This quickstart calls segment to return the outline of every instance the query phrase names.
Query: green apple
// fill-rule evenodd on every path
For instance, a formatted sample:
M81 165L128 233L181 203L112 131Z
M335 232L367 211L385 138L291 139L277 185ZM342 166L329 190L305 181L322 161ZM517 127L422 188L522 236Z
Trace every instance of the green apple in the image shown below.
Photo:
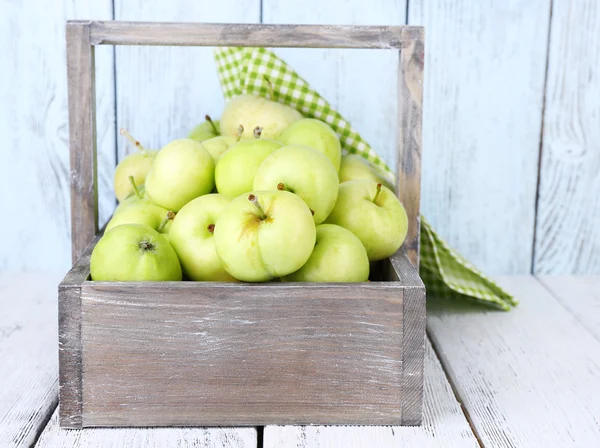
M202 146L209 152L213 159L215 163L218 161L222 154L226 152L228 149L238 141L235 137L227 136L219 136L208 139L202 142Z
M178 281L182 279L182 273L179 261L175 252L165 237L156 231L146 226L137 224L126 224L115 227L106 232L93 249L90 262L90 268L92 281Z
M115 212L106 226L106 232L117 226L125 224L136 224L145 225L161 233L168 233L172 224L170 217L175 217L169 211L161 207L151 203L137 203L125 207Z
M345 182L340 185L337 203L325 222L339 225L349 230L358 237L366 249L370 261L375 261L391 256L400 248L406 236L408 228L408 220L406 212L396 195L389 189L381 184L371 180L362 179Z
M337 172L340 168L341 152L341 145L337 135L330 126L319 120L315 119L306 118L293 123L282 132L278 139L285 145L299 145L308 146L322 153L329 158Z
M260 127L255 130L257 138L250 140L242 140L234 145L221 156L217 163L215 171L215 181L218 192L231 198L235 198L244 193L250 192L253 188L254 178L259 167L266 158L276 150L282 147L282 144L273 140L260 138Z
M202 142L204 141L220 135L220 131L219 127L220 123L218 119L213 121L209 115L205 115L205 121L193 128L188 135L188 138L194 140L198 142Z
M296 110L290 107L258 96L250 95L241 95L234 98L226 105L221 118L221 134L228 136L237 136L240 125L246 130L242 133L242 138L252 139L252 130L256 127L261 127L263 130L263 137L266 138L276 139L283 130L295 121L302 119L302 114Z
M133 176L128 177L133 190L133 193L130 194L119 203L113 214L116 214L128 207L128 206L136 204L151 203L151 202L145 193L145 188L143 185L138 187Z
M211 192L214 186L214 161L209 152L199 143L190 139L178 139L168 144L159 151L153 166L146 178L145 189L146 193L152 202L164 208L177 212L188 202L197 197Z
M293 193L302 198L314 213L314 220L317 225L325 220L333 208L337 198L339 186L337 171L327 157L321 153L309 147L293 145L281 148L266 157L257 170L253 186L253 190L285 190Z
M355 154L347 154L342 157L339 173L339 179L340 183L352 180L363 179L369 179L381 183L393 191L394 188L387 178L384 173L362 156Z
M133 192L132 185L129 179L132 176L138 185L144 184L147 175L152 166L158 151L152 150L147 150L124 129L120 129L120 133L130 140L135 146L138 151L125 157L117 166L115 170L113 183L115 195L120 202Z
M178 213L174 220L169 234L171 243L179 258L183 271L187 278L198 281L236 281L225 269L217 255L213 238L216 220L230 202L230 198L217 194L208 194L195 199L184 206Z
M313 251L307 262L297 271L283 278L282 281L316 282L363 282L368 281L370 265L366 250L360 240L350 231L340 226L332 224L323 224L316 227L316 243Z
M217 220L214 231L215 243L217 253L227 271L236 278L243 281L255 282L266 281L276 277L284 276L296 271L308 260L315 244L316 232L311 212L306 204L297 196L286 191L257 191L244 194L234 199L223 211Z

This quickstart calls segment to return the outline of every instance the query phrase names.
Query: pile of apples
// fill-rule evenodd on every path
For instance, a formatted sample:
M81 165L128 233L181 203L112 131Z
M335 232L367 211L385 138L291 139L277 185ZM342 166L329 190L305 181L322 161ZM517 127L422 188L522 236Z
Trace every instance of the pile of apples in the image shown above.
M115 193L120 203L91 255L91 277L97 281L175 281L179 280L264 282L269 280L321 282L361 282L369 279L370 262L387 258L399 249L407 234L407 215L401 203L376 167L358 155L342 155L339 138L330 126L320 120L305 118L293 108L257 96L241 95L227 103L219 123L208 117L185 138L172 141L157 152L145 149L125 131L121 131L140 150L126 157L116 168L114 180Z

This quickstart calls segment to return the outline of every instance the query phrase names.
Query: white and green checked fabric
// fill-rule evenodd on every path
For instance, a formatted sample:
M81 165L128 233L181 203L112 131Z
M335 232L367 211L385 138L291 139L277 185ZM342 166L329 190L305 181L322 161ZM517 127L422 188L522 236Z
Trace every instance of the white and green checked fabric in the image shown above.
M391 183L395 183L393 172L351 125L338 112L289 66L272 52L264 48L223 47L215 49L215 57L219 78L226 102L237 95L250 94L261 96L294 107L306 117L319 119L329 124L338 135L345 153L359 154L381 169ZM422 219L420 244L421 244L421 261L420 274L430 295L449 298L461 297L473 299L507 311L518 302L474 267L471 263L451 248L438 236L425 219Z

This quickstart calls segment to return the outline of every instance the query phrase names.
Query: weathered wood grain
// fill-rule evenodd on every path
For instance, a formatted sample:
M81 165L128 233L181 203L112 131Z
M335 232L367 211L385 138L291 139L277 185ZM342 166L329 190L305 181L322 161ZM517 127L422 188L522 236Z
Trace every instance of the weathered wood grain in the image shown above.
M528 1L412 0L409 6L408 24L426 26L425 83L423 117L423 184L421 212L445 240L485 272L511 274L531 272L536 190L549 18L551 0Z
M71 222L72 262L76 261L98 231L98 202L96 126L94 49L90 41L90 24L85 22L72 22L67 24L66 36L67 42L67 68L69 87L69 126L71 206Z
M110 428L87 428L83 430L69 430L61 429L59 425L59 419L57 410L40 437L36 447L41 448L61 448L65 447L74 448L102 447L121 448L168 448L172 447L183 448L255 448L257 444L257 433L255 428Z
M600 276L591 277L589 276L544 276L539 279L571 314L575 316L584 327L596 337L600 341Z
M381 26L377 27L345 26L245 24L176 23L162 22L112 22L98 21L91 24L91 42L95 45L162 45L185 46L245 46L282 47L337 48L400 49L405 35L400 27Z
M83 426L250 425L271 423L294 424L338 423L343 424L400 424L402 420L400 405L403 396L402 349L403 296L401 287L393 284L319 285L296 284L242 285L184 283L130 284L93 282L82 285Z
M57 404L56 351L56 286L60 275L36 272L27 274L0 273L0 447L27 447L31 446L47 421Z
M0 56L2 63L0 74L0 134L2 138L1 154L4 162L0 164L0 195L4 208L12 211L10 219L0 220L0 233L7 236L0 246L0 271L66 271L72 266L70 243L69 155L67 73L65 42L65 21L69 18L86 18L111 19L113 3L109 0L54 2L50 8L44 0L25 0L16 2L0 2ZM96 83L97 89L99 214L101 224L114 209L114 197L111 191L115 157L113 59L113 48L106 46L96 51L97 71Z
M224 102L213 57L213 48L195 47L118 46L116 50L116 63L119 68L116 75L118 126L126 128L147 147L158 149L174 139L185 137L193 127L203 121L206 114L218 119L224 107ZM247 0L242 3L238 0L222 0L217 2L206 0L190 2L186 0L175 0L168 2L157 0L115 0L115 18L119 20L224 22L224 21L252 23L260 21L260 0ZM118 138L119 160L135 150L124 138Z
M596 447L600 438L600 342L533 277L498 277L499 283L520 300L520 305L509 312L491 311L474 304L428 299L428 333L439 356L483 446L506 447Z
M600 78L597 73L600 62L600 3L594 0L554 1L551 28L543 135L536 228L534 273L540 275L565 275L569 274L590 275L600 274L600 147Z
M398 109L397 99L398 77L398 51L380 51L341 49L275 49L276 53L281 57L342 114L393 170L396 166ZM262 20L266 23L382 25L405 25L406 1L372 0L368 3L339 0L288 0L284 2L273 0L262 0Z
M411 30L410 39L405 42L400 54L398 81L398 133L397 180L398 195L406 210L408 217L408 232L405 242L408 255L415 266L419 267L420 209L422 137L423 92L424 50L424 31L421 27Z
M389 259L392 266L392 280L397 281L404 285L403 292L403 341L402 364L403 380L402 413L402 425L420 425L422 420L425 348L425 328L426 324L425 293L425 288L415 269L411 269L408 265L410 262L404 250L401 249Z
M59 364L60 406L60 418L62 427L81 428L82 421L81 417L82 411L82 378L81 371L82 367L81 296L81 285L89 276L89 265L91 253L99 238L97 235L91 242L58 287Z
M332 448L393 447L438 447L455 448L479 447L478 442L473 434L438 360L429 343L427 341L426 348L425 370L424 411L423 425L419 427L387 427L307 426L267 426L264 431L264 448L307 448L328 447Z

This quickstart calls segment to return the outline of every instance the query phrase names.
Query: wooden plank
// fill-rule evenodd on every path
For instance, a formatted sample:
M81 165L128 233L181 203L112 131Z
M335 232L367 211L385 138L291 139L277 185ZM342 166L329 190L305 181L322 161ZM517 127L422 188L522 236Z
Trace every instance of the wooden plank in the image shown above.
M483 446L506 447L532 446L589 447L596 446L600 436L600 343L533 276L521 277L498 277L499 283L520 300L520 305L509 312L491 311L475 304L428 299L428 330L433 344Z
M74 448L101 447L122 448L167 448L171 447L186 448L257 448L257 433L255 428L131 428L87 428L83 430L72 430L61 429L58 422L58 412L55 412L47 427L43 431L36 446L40 448L61 448L65 447Z
M403 374L402 415L402 425L419 425L422 421L424 374L426 313L425 306L425 288L416 270L412 267L404 249L400 249L390 260L392 267L392 279L406 286L403 290L404 301L403 306L403 337L402 370Z
M445 240L482 270L490 273L525 274L531 271L539 145L546 62L550 0L473 1L469 0L411 0L409 7L408 24L424 25L427 31L426 39L423 146L425 150L422 169L423 177L421 212Z
M398 117L398 70L399 60L397 50L383 51L337 49L320 50L316 49L277 49L276 52L334 107L340 112L383 159L392 170L396 167L397 159ZM383 25L405 25L406 1L372 0L368 2L350 2L342 0L288 0L284 2L273 0L263 0L263 22L272 23Z
M58 319L59 333L58 337L59 345L59 392L61 404L60 411L60 419L62 427L79 428L82 424L82 345L81 340L82 336L81 329L81 285L89 276L89 264L92 251L100 237L96 236L88 246L72 268L67 274L59 286L58 291L59 296L58 305L59 314Z
M0 187L3 203L7 210L18 211L18 218L2 220L0 226L3 235L12 235L4 240L0 252L0 270L19 271L42 271L53 270L66 272L71 267L69 197L68 105L65 40L65 19L70 18L89 18L110 19L112 15L112 0L58 2L48 9L48 3L42 0L29 0L21 2L0 2L0 52L3 61L9 61L0 74L0 129L8 162L0 164ZM97 99L100 219L103 223L114 208L115 201L112 192L112 174L115 163L113 48L104 46L96 51L97 71Z
M377 447L385 448L403 446L426 447L446 447L475 448L479 446L460 407L454 396L451 387L428 341L426 347L424 406L424 419L421 427L380 427L300 426L267 426L264 431L264 448L302 448L319 447L342 448Z
M56 371L57 367L56 350L57 331L56 320L56 288L60 275L35 273L24 274L4 273L0 275L0 385L0 447L28 447L32 445L56 406L58 400Z
M423 109L424 31L420 29L413 32L410 41L406 42L400 53L399 61L398 88L398 133L397 180L398 195L407 212L409 225L405 243L408 255L414 265L419 267L420 209L421 172L422 146L422 117Z
M98 230L97 153L95 103L95 67L94 50L90 42L90 23L67 23L66 37L67 41L67 66L69 89L69 132L71 204L71 236L72 262L76 261L96 234Z
M94 45L160 45L193 46L293 47L316 48L353 48L376 49L400 49L405 35L401 27L376 26L329 26L325 27L306 25L234 24L229 23L223 24L168 22L107 22L99 21L92 23L91 40Z
M539 279L551 292L560 302L563 306L577 318L581 324L600 341L600 277L596 276L592 277L576 276L546 276Z
M600 77L596 76L600 61L600 4L595 0L554 1L551 29L539 188L538 212L536 230L534 273L540 275L600 275L600 234L599 229L600 213L600 129L598 117L600 113Z
M126 128L148 148L158 149L174 139L185 137L193 127L203 121L206 114L219 119L224 103L213 57L213 48L189 47L140 47L123 46L116 47L117 75L117 108L118 126ZM260 21L260 0L245 0L242 6L239 0L224 0L216 2L190 2L186 0L176 0L168 2L157 0L115 0L115 19L122 20L170 21L184 22L188 21L219 22L225 21L253 23ZM118 138L119 160L135 149L123 138Z
M82 287L83 426L252 425L271 423L292 424L336 423L343 424L401 424L399 401L403 395L402 358L403 289L392 282L343 285L272 284L268 285L169 283L141 284L86 282Z

